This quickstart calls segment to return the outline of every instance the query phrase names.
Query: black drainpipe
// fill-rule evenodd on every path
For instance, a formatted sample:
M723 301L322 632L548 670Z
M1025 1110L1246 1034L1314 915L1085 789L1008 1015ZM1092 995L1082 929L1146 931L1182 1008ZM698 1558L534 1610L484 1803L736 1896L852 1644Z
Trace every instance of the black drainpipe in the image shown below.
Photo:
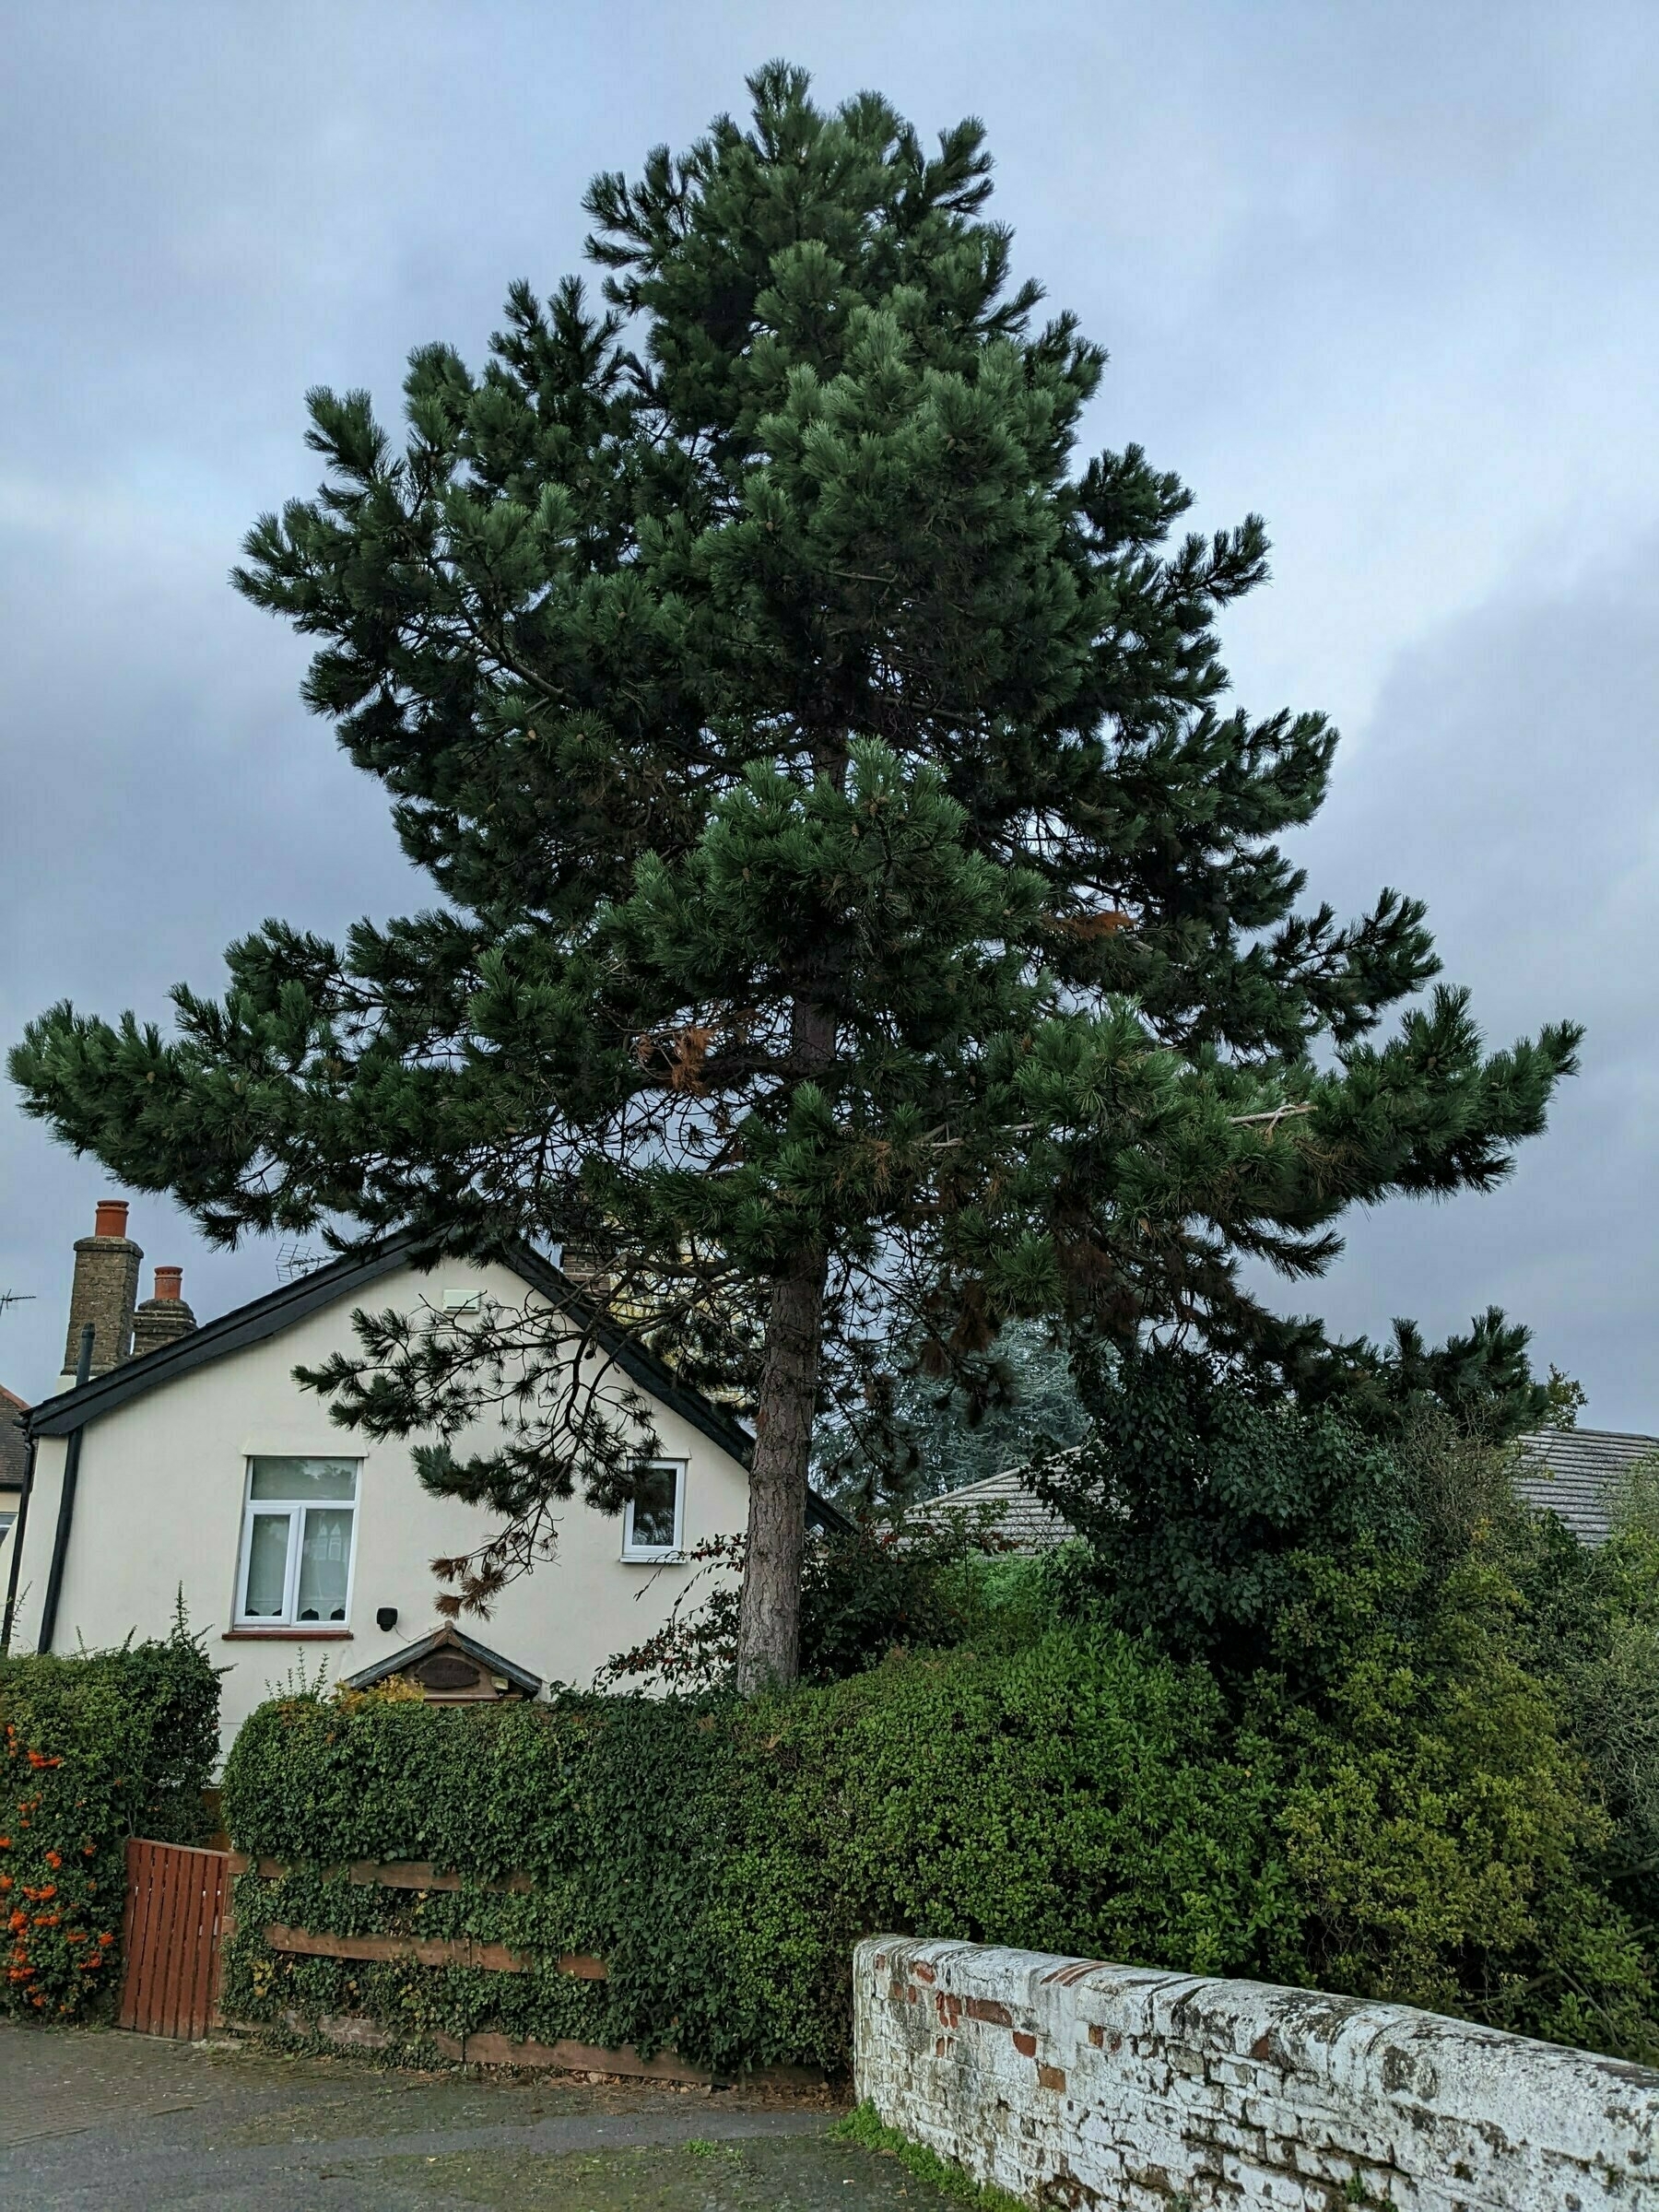
M52 1647L72 1525L84 1423L72 1430L67 1441L56 1528L37 1650L48 1653ZM78 1350L76 1386L78 1391L89 1381L95 1334L93 1323L83 1324Z

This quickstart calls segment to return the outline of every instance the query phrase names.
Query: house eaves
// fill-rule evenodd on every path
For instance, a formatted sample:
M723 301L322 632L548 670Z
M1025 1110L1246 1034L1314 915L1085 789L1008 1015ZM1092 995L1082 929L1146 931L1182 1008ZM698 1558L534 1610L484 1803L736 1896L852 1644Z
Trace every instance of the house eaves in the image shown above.
M144 1355L126 1360L84 1385L43 1401L27 1414L27 1432L32 1438L65 1437L142 1394L233 1353L268 1340L338 1300L359 1292L408 1262L418 1240L407 1230L373 1246L344 1256ZM750 1463L754 1439L732 1415L682 1382L663 1359L605 1321L561 1272L526 1244L501 1253L502 1261L531 1288L567 1309L622 1372L747 1468ZM839 1510L809 1492L808 1520L821 1530L849 1525Z

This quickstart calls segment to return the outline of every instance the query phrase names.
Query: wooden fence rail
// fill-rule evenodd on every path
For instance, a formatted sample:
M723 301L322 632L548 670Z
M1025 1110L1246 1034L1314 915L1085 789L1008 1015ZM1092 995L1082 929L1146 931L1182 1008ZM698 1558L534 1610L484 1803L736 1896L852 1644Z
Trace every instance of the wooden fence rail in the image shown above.
M470 1887L495 1892L528 1894L533 1887L529 1874L516 1871L497 1878L479 1881L453 1873L437 1871L430 1862L363 1860L337 1867L320 1869L324 1878L339 1875L354 1884L450 1892ZM281 1880L290 1872L288 1865L268 1856L255 1860L243 1853L229 1853L229 1871L233 1876L254 1871L264 1879Z
M125 1959L120 2024L143 2032L194 2040L222 2021L218 2009L220 1943L233 1931L229 1882L239 1873L280 1880L289 1869L277 1860L135 1840L128 1843ZM708 2084L712 2072L667 2049L643 2059L629 2046L605 2048L564 2041L547 2046L493 2031L473 2031L463 2040L437 2033L431 2039L443 2056L470 2064L641 2076L673 2082ZM339 1936L272 1923L262 1930L270 1948L291 1955L472 1967L507 1973L529 1971L532 1964L498 1942L391 1935ZM357 1883L403 1889L452 1892L467 1886L523 1894L532 1888L529 1877L519 1871L477 1885L420 1861L363 1861L328 1871ZM311 2019L285 2014L284 2024L347 2049L392 2049L397 2035L371 2019L351 2016ZM568 1953L553 1961L559 1972L594 1982L608 1978L603 1959ZM771 2066L747 2077L782 2085L822 2081L817 2069Z

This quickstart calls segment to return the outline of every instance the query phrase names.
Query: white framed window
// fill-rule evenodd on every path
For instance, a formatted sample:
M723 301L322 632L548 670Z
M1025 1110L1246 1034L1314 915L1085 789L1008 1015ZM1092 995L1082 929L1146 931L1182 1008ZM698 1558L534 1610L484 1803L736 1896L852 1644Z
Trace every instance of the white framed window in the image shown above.
M247 1485L237 1584L236 1621L242 1626L292 1626L299 1630L342 1627L349 1616L359 1462L347 1459L252 1455L247 1462Z
M645 1463L636 1469L636 1495L624 1509L622 1559L626 1561L654 1561L677 1555L682 1548L686 1465L682 1461L661 1460Z

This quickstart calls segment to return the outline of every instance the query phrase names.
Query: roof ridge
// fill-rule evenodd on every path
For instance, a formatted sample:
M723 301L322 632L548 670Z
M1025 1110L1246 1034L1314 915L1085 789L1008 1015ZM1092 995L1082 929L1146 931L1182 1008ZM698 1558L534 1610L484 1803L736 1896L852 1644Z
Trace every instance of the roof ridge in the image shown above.
M1659 1445L1659 1436L1647 1432L1596 1429L1576 1426L1571 1428L1546 1429L1524 1433L1516 1440L1523 1443L1583 1441L1599 1439L1616 1441Z

